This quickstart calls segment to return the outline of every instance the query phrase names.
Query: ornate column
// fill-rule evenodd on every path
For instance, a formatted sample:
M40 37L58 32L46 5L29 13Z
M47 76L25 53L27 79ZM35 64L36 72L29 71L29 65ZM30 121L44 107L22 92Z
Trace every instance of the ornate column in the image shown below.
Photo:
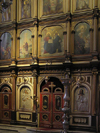
M70 18L68 18L67 23L67 53L70 53Z
M94 0L94 8L97 8L98 6L98 0Z
M94 52L93 51L93 29L91 27L89 31L90 31L90 53Z
M17 44L16 51L17 49L16 55L17 53L16 57L19 58L20 57L19 53L20 43L20 37L18 37L17 40Z
M71 43L72 49L72 54L74 54L74 43L75 31L74 30L70 33L72 33Z
M1 50L1 42L2 40L0 38L0 52ZM1 53L0 55L1 57ZM1 59L1 58L0 57L0 59Z
M98 46L99 58L100 56L100 28L99 26L98 33Z
M93 38L94 36L93 46L93 50L92 57L93 55L92 59L93 57L92 61L98 61L98 57L97 46L97 23L98 13L98 9L94 9L94 31Z
M40 58L41 54L41 40L42 36L43 35L39 34L38 39L38 55Z
M67 48L67 32L63 32L64 38L64 49L66 52Z
M93 52L96 52L97 50L97 16L95 14L94 19L94 39L93 48Z
M33 96L37 96L37 70L35 68L32 73L32 77L34 78L34 82L33 87L34 85L33 89L34 87ZM36 112L37 106L38 105L34 102L33 110Z
M15 70L12 70L11 75L10 75L12 78L12 105L11 118L11 123L14 124L16 120L16 78L17 76Z
M65 78L62 78L62 83L64 86L64 98L63 96L64 102L64 108L60 109L62 110L63 113L64 111L64 114L62 118L64 119L63 124L62 122L64 131L63 133L67 133L67 132L69 128L69 123L70 117L69 119L70 108L69 104L70 100L69 91L69 87L72 81L69 77L69 72L65 74Z
M12 50L11 54L12 52L11 57L12 62L11 65L16 65L16 61L15 48L15 44L13 40L13 38L11 38L11 52Z
M37 91L38 77L37 79L38 75L38 70L37 72L38 66L37 65L35 66L36 65L31 65L32 74L33 80L34 78L33 87L33 93L31 97L32 100L33 98L33 107L32 118L32 122L36 123L37 128L38 126L38 109L39 107L37 94L38 89Z
M34 56L34 35L31 36L32 40L32 56Z
M68 10L69 13L70 11L70 6L71 8L70 4L71 6L71 2L72 1L68 0L67 6Z
M36 21L34 24L34 25L34 32L35 34L34 39L34 43L33 47L34 51L33 56L36 57L37 57L38 50L37 52L38 48L37 50L38 44L36 43L38 43L37 39L38 41L37 37L37 33L38 35L37 30L37 26L38 26Z
M38 84L37 79L37 71L38 70L34 69L32 75L34 79L34 93L33 91L34 101L33 100L34 104L33 108L34 112L32 113L33 119L33 120L31 121L36 122L36 126L38 127L38 107L39 107L37 93L37 82Z
M96 90L97 86L97 76L98 72L96 68L93 68L92 72L93 76L93 82L92 95L92 116L95 116L96 114L96 94L97 88Z

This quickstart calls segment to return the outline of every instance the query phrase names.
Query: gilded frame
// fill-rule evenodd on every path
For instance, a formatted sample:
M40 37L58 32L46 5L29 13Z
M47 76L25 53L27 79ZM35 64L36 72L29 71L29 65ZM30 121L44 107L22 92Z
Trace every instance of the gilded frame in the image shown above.
M31 36L32 42L32 55L33 57L37 57L37 27L35 26L33 27L26 28L18 29L17 32L17 42L18 46L17 44L16 58L19 60L26 60L32 57L26 58L20 58L20 51L19 53L20 49L20 34L25 30L30 30L32 34Z
M38 3L38 8L39 6L38 11L39 20L40 19L45 19L43 18L53 17L54 15L54 14L44 15L43 14L43 0L39 0ZM63 4L62 11L61 13L55 13L55 18L56 16L60 16L66 13L67 11L68 13L68 4L69 0L63 0ZM42 5L42 6L41 7L41 5Z
M62 34L65 32L67 32L67 27L66 23L62 23L58 24L54 24L46 26L40 26L42 25L39 26L38 39L38 54L39 58L47 58L48 56L48 58L52 55L48 53L47 52L45 56L45 54L40 54L42 53L41 50L41 49L43 46L41 39L42 39L42 34L43 30L47 29L46 28L54 27L58 26L56 27L61 27L63 32ZM59 56L63 56L64 54L65 49L66 45L65 47L66 43L65 44L66 40L66 39L64 35L63 36L63 51L61 52L56 53L58 54L55 53L51 56L53 57L57 56L55 57Z
M32 122L32 113L30 112L18 112L16 113L17 119L17 121L21 121L28 122ZM31 119L29 120L23 120L19 119L19 116L20 114L25 115L30 115L31 117Z
M21 16L21 1L23 0L17 0L17 6L18 4L17 9L17 22L22 22L26 20L27 21L28 20L29 21L34 20L32 19L37 17L37 0L31 0L31 5L34 5L32 6L31 7L31 17L30 18L26 18L22 19Z
M16 91L16 107L17 111L22 111L23 109L21 108L20 107L20 92L21 88L24 88L22 87L27 86L29 89L30 87L31 93L30 97L31 96L35 95L34 94L34 89L31 88L33 88L33 84L32 84L29 82L31 77L31 76L28 75L29 80L25 83L23 80L22 76L18 76L17 78ZM25 109L23 110L26 111L32 111L34 106L32 98L31 100L30 98L31 106L33 108L29 109ZM21 82L19 82L19 77L21 80ZM31 82L34 83L34 82L35 81ZM33 78L33 80L34 80L34 79Z
M76 4L77 0L72 0L71 3L71 9L72 13L78 13L91 10L93 9L93 0L89 0L89 3L87 4L89 4L88 7L89 8L79 9L77 11L76 6Z
M3 27L3 24L6 24L4 23L9 24L13 21L14 22L15 22L17 18L16 17L16 6L17 8L16 4L16 0L13 0L13 2L11 6L11 20L7 21L3 21L2 23L2 13L0 13L0 25L1 23Z
M74 114L89 114L91 110L91 89L88 85L88 84L81 83L81 87L82 86L86 88L87 88L89 94L87 95L89 96L88 99L88 111L74 111L74 104L75 98L74 95L75 97L74 92L77 87L77 85L73 86L71 93L71 112Z
M90 127L91 126L91 116L90 115L70 115L71 118L71 120L70 120L70 125L73 125L73 126L82 126L82 127L85 126L85 127ZM73 117L79 118L80 120L79 120L80 122L78 124L75 124L73 123ZM88 124L87 125L86 124L83 124L81 123L81 119L85 119L86 118L88 119ZM79 124L80 123L80 124Z
M2 61L3 66L5 63L5 66L7 62L7 65L9 61L10 64L15 64L16 63L12 61L12 63L11 63L11 59L15 59L16 54L15 56L16 51L15 53L16 45L16 40L15 42L16 38L16 31L14 30L10 30L4 29L3 32L0 32L0 39L2 35L2 34L7 33L9 33L11 36L11 58L10 59L0 60L1 63ZM6 61L6 62L5 62L5 61Z
M49 95L47 95L43 94L42 97L42 110L44 111L48 111L49 109ZM48 101L47 105L48 105L47 109L44 109L43 106L43 97L45 97L45 95L48 99Z
M82 19L79 21L73 21L72 23L71 30L72 34L71 32L72 39L71 48L71 53L76 56L77 56L79 55L75 55L74 53L75 41L74 43L75 35L75 28L78 24L83 23L87 23L90 27L90 29L93 29L93 20L91 19L86 20ZM93 42L90 41L90 52L92 48L93 50L92 46L93 47L91 43ZM90 34L90 40L93 38L93 34ZM82 56L85 56L86 54L82 54ZM88 54L89 56L90 54L91 53Z
M9 109L9 99L9 94L3 94L3 108L5 109ZM6 106L5 102L7 102L8 104ZM7 100L7 99L4 98L8 98L8 100L8 101L4 101Z
M60 110L56 108L56 98L59 96L61 100L60 103L61 101L60 105L61 103L60 107L61 105L61 109L62 108L62 95L55 95L55 111L60 111Z

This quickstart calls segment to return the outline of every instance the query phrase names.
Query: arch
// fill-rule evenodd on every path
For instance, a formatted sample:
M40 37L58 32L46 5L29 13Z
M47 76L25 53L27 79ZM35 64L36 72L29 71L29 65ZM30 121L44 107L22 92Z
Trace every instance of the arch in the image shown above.
M44 88L43 87L42 92L49 92L49 89L48 88Z
M0 37L1 40L2 35L6 33L10 34L11 36L11 33L9 32L3 32Z
M59 78L58 80L58 77L52 76L51 76L50 75L48 82L55 82L53 83L58 85L55 87L54 88L54 92L56 88L62 88L62 92L64 92L64 87ZM44 86L46 83L45 82L45 78L43 78L40 82L40 93L43 85Z
M20 32L20 36L22 33L23 32L26 30L31 31L29 32L33 32L31 30L27 28L28 29L22 29Z
M53 77L59 79L60 83L61 81L61 77L57 78L59 77L55 75L56 76L51 75L48 77ZM43 76L39 83L41 87L42 82L45 80L45 75L44 78Z
M81 83L80 87L79 87L76 85L73 86L71 93L71 105L72 105L71 109L72 113L83 113L84 111L85 114L89 114L91 109L91 90L90 86L85 83ZM76 109L75 105L76 107L75 103L76 104L75 102L77 101L76 97L80 97L79 94L80 96L80 92L82 92L82 93L81 97L83 95L84 97L84 99L87 105L88 106L84 109L78 110L80 109L76 110ZM85 96L84 90L87 90L87 92ZM75 93L76 89L78 93ZM86 107L84 105L82 106ZM84 101L82 102L84 103Z
M8 91L12 92L12 90L10 84L6 84L4 83L0 85L0 93L4 87L5 89L4 90L7 88L11 89Z
M74 30L76 26L81 23L85 23L89 25L90 26L89 22L84 20L85 21L79 21L79 22L75 24L74 28Z
M62 89L60 88L56 88L54 92L57 93L62 93Z
M62 27L64 29L62 25L58 24L59 25L55 25L45 26L41 29L41 34L42 32L45 28L57 26Z

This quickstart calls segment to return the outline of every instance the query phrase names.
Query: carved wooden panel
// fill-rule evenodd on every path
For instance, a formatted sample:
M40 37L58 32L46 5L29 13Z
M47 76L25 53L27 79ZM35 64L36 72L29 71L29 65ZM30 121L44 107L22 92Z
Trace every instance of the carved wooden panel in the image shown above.
M7 123L10 122L11 118L11 114L12 102L12 93L10 89L10 88L5 86L5 87L2 88L0 94L0 118L1 122Z

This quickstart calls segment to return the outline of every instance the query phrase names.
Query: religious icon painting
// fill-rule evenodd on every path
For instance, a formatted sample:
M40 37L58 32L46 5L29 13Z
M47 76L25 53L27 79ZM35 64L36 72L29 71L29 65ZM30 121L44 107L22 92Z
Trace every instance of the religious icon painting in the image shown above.
M2 22L6 21L10 21L11 19L11 7L10 5L7 9L3 9L2 16Z
M51 27L46 27L42 32L41 47L41 56L49 56L62 55L64 51L64 42L63 35L63 31L62 27L58 26L53 26Z
M60 111L60 109L62 106L61 102L62 104L62 100L60 95L59 95L55 95L55 107L56 111Z
M27 18L31 17L31 0L22 0L21 9L21 18Z
M89 31L90 27L87 23L83 22L84 23L78 23L80 24L76 25L75 29L75 33L74 46L74 53L75 55L84 54L89 54L90 52L90 32Z
M77 0L76 3L76 10L81 10L89 8L89 0Z
M3 35L2 33L1 40L0 53L0 59L3 60L10 59L11 57L11 34L9 33L4 33Z
M20 91L20 108L25 110L26 109L31 110L32 108L31 97L30 99L31 94L31 90L27 87L23 87Z
M32 33L30 30L24 30L20 35L20 58L27 58L31 57L30 53L32 53L32 41L31 37Z
M48 95L43 95L42 98L42 109L44 110L48 110L48 101L49 103Z
M4 94L3 97L3 108L9 109L9 95L8 94Z
M87 88L83 86L79 87L81 88L76 88L74 92L74 112L88 112L89 110L89 92Z
M45 15L52 14L59 13L63 12L63 0L43 0L43 15Z

